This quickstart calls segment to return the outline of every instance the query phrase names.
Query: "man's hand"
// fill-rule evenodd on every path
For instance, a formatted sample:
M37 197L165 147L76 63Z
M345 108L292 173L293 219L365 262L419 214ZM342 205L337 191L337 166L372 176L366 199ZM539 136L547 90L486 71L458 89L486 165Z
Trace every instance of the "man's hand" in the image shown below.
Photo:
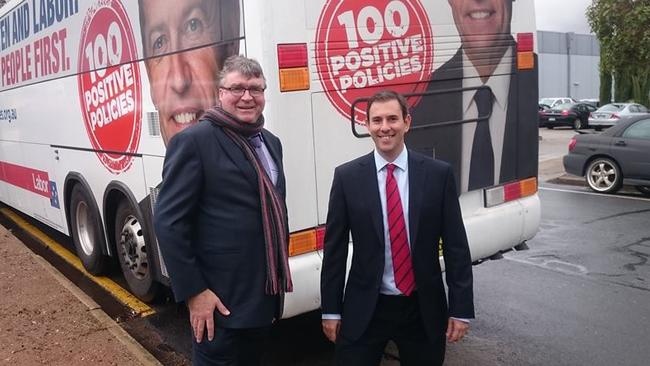
M214 337L214 313L215 307L223 316L227 316L231 313L223 304L217 295L209 289L207 289L202 292L188 299L188 306L190 313L190 321L197 343L201 342L203 338L205 328L207 327L207 337L210 342Z
M340 330L341 320L337 319L322 319L322 325L323 331L325 335L331 342L335 343L338 336L339 330Z
M460 340L464 337L467 332L469 328L469 323L459 320L450 318L448 321L448 326L446 335L448 341L452 343L456 342Z

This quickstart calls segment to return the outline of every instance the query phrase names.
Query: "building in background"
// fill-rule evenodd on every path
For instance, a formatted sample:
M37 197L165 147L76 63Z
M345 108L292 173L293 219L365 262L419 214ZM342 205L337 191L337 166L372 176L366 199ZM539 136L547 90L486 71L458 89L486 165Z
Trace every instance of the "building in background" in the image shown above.
M600 49L598 40L595 35L578 34L571 32L567 33L547 31L537 31L539 70L539 97L562 97L567 96L576 99L598 99L600 83L599 76Z

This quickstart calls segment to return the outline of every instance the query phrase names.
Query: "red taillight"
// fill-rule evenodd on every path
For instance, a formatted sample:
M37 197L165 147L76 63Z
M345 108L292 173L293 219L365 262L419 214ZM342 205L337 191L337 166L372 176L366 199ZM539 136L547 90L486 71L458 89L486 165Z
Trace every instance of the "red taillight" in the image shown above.
M304 90L309 90L310 86L307 44L303 43L300 44L278 44L277 47L280 85L280 91L284 92Z
M573 151L577 143L577 141L575 137L572 137L569 143L569 144L568 148L569 152Z
M614 113L611 115L612 120L613 119L620 119L620 116L618 114Z
M562 116L567 116L569 115L569 111L568 110L564 110L561 112Z
M319 250L323 249L324 245L325 227L326 226L321 226L316 228L316 248Z
M303 43L299 44L277 44L278 60L279 68L284 69L284 68L305 67L308 65L307 44Z
M517 51L520 52L532 52L534 43L533 38L533 33L518 33L517 36Z
M517 68L520 70L530 70L534 69L535 61L533 52L534 46L534 40L533 33L517 33Z

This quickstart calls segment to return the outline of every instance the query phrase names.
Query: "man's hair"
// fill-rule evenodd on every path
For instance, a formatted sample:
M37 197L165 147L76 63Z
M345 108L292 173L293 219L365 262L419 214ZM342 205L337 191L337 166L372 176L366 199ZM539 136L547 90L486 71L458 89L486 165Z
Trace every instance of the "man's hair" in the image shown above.
M372 105L376 102L386 102L394 100L397 100L400 106L402 113L402 117L405 118L408 114L408 105L406 99L400 94L390 90L386 90L378 92L369 98L367 103L366 114L369 121L370 117L370 109Z
M218 75L217 80L217 86L222 87L223 81L228 73L237 72L246 78L262 78L266 83L266 80L261 66L258 61L241 55L233 55L226 59L221 70Z

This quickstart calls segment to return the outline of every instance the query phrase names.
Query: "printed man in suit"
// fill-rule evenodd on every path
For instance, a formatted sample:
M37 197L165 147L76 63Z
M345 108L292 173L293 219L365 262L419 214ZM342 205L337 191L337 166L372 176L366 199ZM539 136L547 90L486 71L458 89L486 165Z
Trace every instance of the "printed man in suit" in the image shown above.
M412 131L407 139L410 148L450 163L456 175L459 191L464 192L537 175L537 155L538 144L530 142L537 140L537 67L530 70L518 70L516 65L517 51L510 27L514 0L449 0L455 24L461 38L461 47L452 58L434 72L426 92L433 93L423 97L413 110L413 127L457 121L445 126L438 126Z
M285 199L285 180L282 163L282 148L279 139L264 128L264 111L266 82L259 62L240 56L232 56L225 61L218 80L220 106L207 110L200 122L179 132L170 140L163 169L163 183L158 197L154 222L161 250L169 272L173 291L177 301L187 302L193 334L193 362L197 365L258 365L271 324L281 316L283 294L292 290L287 254L288 232Z
M449 164L429 158L406 148L404 138L412 124L405 98L389 90L372 96L367 104L368 130L375 144L374 151L336 168L331 189L324 246L324 255L321 282L323 329L326 336L336 344L337 365L378 366L387 341L392 340L397 344L402 366L441 365L444 359L446 340L454 342L463 338L469 326L469 319L474 317L471 260L452 170ZM447 301L438 253L441 238L449 296ZM350 233L353 246L352 263L346 284L346 270Z

